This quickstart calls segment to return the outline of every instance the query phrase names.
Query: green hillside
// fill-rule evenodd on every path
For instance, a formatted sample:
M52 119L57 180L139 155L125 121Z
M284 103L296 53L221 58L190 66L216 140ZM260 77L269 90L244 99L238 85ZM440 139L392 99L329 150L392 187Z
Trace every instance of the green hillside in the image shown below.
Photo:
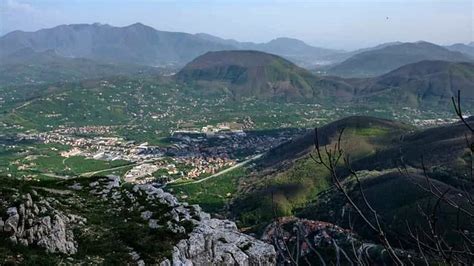
M419 107L430 105L430 107L441 108L451 107L451 97L455 96L460 89L463 100L468 103L474 101L474 64L470 63L457 63L445 61L422 61L420 62L403 66L389 73L373 79L367 85L362 86L360 94L367 98L384 101L393 104Z
M123 75L128 76L151 76L165 73L165 69L129 64L115 64L99 62L93 60L81 58L69 58L60 56L54 51L50 50L42 52L36 52L29 48L25 48L1 59L0 68L0 82L1 86L23 85L31 85L44 84L58 82L69 82L106 77Z
M359 53L336 65L329 70L329 74L347 77L373 77L387 73L404 65L410 64L425 60L439 60L457 62L465 62L473 60L469 56L456 51L451 51L443 47L427 42L417 42L415 43L397 43L377 49L372 50Z
M437 110L451 110L451 98L460 90L466 103L471 105L474 98L474 65L470 63L456 63L447 58L446 61L425 61L404 65L384 75L372 78L346 79L335 77L325 77L314 75L277 56L255 51L222 51L220 52L211 52L197 58L182 69L176 76L176 80L194 88L197 94L206 95L224 94L231 95L234 99L253 98L264 100L282 100L288 102L332 103L339 105L352 105L381 106L385 109L392 106ZM416 46L419 51L421 46L429 44L421 43ZM391 45L381 49L394 49Z
M298 209L303 208L309 203L317 200L319 194L331 187L329 175L326 169L322 166L314 163L310 156L314 151L314 131L310 131L304 135L269 151L264 157L257 162L253 169L253 173L241 182L240 193L233 200L231 211L244 225L263 224L272 219L273 215L284 216L297 214ZM409 131L410 127L406 125L386 120L368 117L356 116L336 121L321 127L318 133L321 145L331 145L338 137L340 130L345 127L343 146L353 158L362 158L375 154L378 150L388 146L403 132Z
M176 76L177 80L200 88L201 93L208 93L218 91L230 93L234 98L253 97L253 98L292 101L320 102L342 90L351 89L345 84L335 79L318 78L307 71L280 57L270 54L254 51L222 51L220 52L210 52L197 58L183 68Z
M222 84L215 84L222 89L228 89L236 98L245 97L272 98L288 98L286 99L312 97L312 89L306 78L311 76L309 73L286 60L277 56L261 52L251 51L225 51L223 52L210 52L194 60L182 69L177 75L178 80L196 84L217 81L222 82Z
M464 136L467 131L464 125L459 123L425 130L416 130L406 125L385 120L368 117L349 117L321 127L318 132L320 146L333 148L341 129L346 128L342 137L341 146L350 157L352 169L358 174L367 197L386 223L391 226L392 233L405 230L406 221L415 225L425 223L419 212L418 206L424 208L433 203L433 196L421 188L428 185L427 180L423 173L421 159L423 155L428 178L441 191L449 190L445 196L460 204L466 200L458 197L461 190L473 191L474 185L469 178L469 157ZM271 150L248 170L249 174L239 179L239 189L230 202L229 213L244 226L251 226L258 231L269 221L276 217L296 215L303 218L326 221L338 224L346 228L350 227L348 218L349 214L355 226L355 231L371 239L371 233L351 210L347 209L345 198L333 187L328 170L313 161L309 154L314 154L314 131ZM350 195L362 206L364 205L354 178L350 174L342 163L336 171ZM453 211L442 204L442 214L439 223L448 228L454 223ZM399 167L406 168L408 172L400 172Z

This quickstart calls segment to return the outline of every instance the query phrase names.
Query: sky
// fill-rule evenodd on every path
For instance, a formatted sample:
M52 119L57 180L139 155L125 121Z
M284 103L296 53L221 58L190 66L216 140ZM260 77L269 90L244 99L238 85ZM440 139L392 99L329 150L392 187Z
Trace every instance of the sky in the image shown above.
M325 1L255 0L98 0L0 0L0 36L14 30L33 31L62 24L89 23L97 22L117 26L124 26L138 22L151 26L159 30L198 33L202 32L225 38L235 39L239 41L265 42L278 37L288 37L300 39L312 45L323 47L349 50L371 46L386 42L398 41L409 42L423 40L440 44L465 43L473 41L474 15L474 0L344 0Z

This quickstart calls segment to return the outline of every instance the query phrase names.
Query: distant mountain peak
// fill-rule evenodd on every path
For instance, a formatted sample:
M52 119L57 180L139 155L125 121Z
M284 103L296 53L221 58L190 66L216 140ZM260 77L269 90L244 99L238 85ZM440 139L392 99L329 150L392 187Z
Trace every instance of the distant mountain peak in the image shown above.
M288 42L301 43L306 44L305 42L298 39L287 37L278 37L276 38L271 40L269 43L276 42Z
M136 22L136 23L131 24L127 26L124 27L139 28L151 28L153 27L144 24L140 22Z

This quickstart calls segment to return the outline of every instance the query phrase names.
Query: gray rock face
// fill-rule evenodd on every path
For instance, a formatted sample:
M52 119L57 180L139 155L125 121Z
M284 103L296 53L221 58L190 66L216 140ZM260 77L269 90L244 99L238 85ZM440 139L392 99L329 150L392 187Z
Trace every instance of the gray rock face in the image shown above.
M45 232L46 230L46 234L38 240L37 244L42 247L43 247L49 252L53 253L58 252L68 254L73 254L77 252L77 248L72 231L66 229L66 222L68 222L67 217L62 217L58 215L55 215L51 223L47 222L48 226L43 227ZM30 234L34 236L34 231ZM34 242L34 238L33 238L31 242Z
M9 239L14 243L18 243L25 246L33 244L45 248L47 252L56 253L73 254L77 252L77 244L74 240L74 236L71 228L76 224L83 224L85 219L76 215L69 215L69 217L63 213L51 207L50 203L44 199L40 200L35 204L30 194L26 194L23 198L25 202L18 207L12 207L7 210L8 217L3 227L3 231L10 234Z
M161 189L153 186L149 184L145 184L141 185L135 185L133 189L135 191L143 190L150 198L152 197L159 200L160 203L169 205L170 207L174 207L179 205L179 203L177 199L171 194L167 192L165 192Z
M274 265L276 256L273 246L241 233L233 222L226 220L211 219L210 215L202 211L198 205L190 205L180 202L171 194L151 184L137 185L131 189L120 186L120 179L112 176L99 179L81 188L100 199L113 202L118 208L105 211L111 213L121 209L129 212L138 223L149 228L151 234L166 232L175 234L176 238L182 239L173 248L171 257L163 261L160 265ZM86 219L74 214L66 213L64 206L56 197L26 194L22 196L22 201L7 210L7 215L0 218L0 229L7 240L19 245L40 247L51 253L60 253L70 255L77 253L78 245L74 238L73 229L80 228L85 225ZM144 261L138 252L130 249L129 255L134 264L144 265Z
M151 202L154 200L172 207L169 213L171 219L166 223L166 227L172 232L180 234L186 233L186 229L180 225L181 222L188 221L192 222L195 226L188 238L180 241L173 249L172 258L163 261L160 265L230 265L276 265L276 253L272 245L263 242L240 232L234 222L226 220L211 219L209 214L202 211L198 205L190 205L178 201L173 195L153 186L148 184L134 186L133 191L137 193L143 192ZM140 214L144 220L151 217L151 212L145 211ZM157 225L154 219L149 219L149 228L156 228Z
M276 265L275 250L272 246L243 233L239 232L234 222L226 220L211 219L204 220L193 230L188 239L182 240L177 244L173 251L172 264L175 265Z

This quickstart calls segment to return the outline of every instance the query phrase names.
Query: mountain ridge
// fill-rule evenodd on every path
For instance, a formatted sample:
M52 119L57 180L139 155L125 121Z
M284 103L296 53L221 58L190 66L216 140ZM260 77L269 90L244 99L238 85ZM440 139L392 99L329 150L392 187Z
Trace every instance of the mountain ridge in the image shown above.
M335 75L347 77L371 77L384 74L396 69L404 65L419 62L425 60L439 60L459 62L473 61L468 56L457 51L451 51L445 48L428 42L421 41L414 43L404 43L385 46L381 48L359 53L336 65L329 69L329 73Z
M278 42L290 40L290 44L299 43L297 52L306 55L314 53L317 58L319 53L333 53L337 50L313 47L299 40L286 38L278 38L266 43L239 42L234 40L226 40L212 35L200 33L195 34L157 30L141 23L135 23L127 26L117 27L106 24L95 23L93 24L77 24L59 25L55 27L32 32L20 31L13 31L0 37L0 58L20 49L29 48L39 52L52 49L57 51L60 55L68 57L83 57L106 62L121 62L150 65L154 66L171 64L180 65L187 63L196 57L209 51L224 50L233 50L237 49L246 50L250 49L254 50L271 51L278 48ZM302 55L288 53L285 49L293 49L287 44L283 47L279 47L281 56L295 56L301 59Z
M470 102L474 101L474 64L466 62L432 61L427 60L402 66L388 73L375 78L359 79L344 79L328 76L317 76L295 65L282 57L258 51L250 51L237 50L229 51L210 52L197 58L185 66L176 76L176 80L190 84L199 84L204 88L218 87L222 90L228 90L234 95L267 99L283 98L287 101L321 102L328 100L339 102L353 101L357 103L371 102L386 103L418 107L428 104L440 104L444 107L449 108L450 99L460 90L465 100Z
M229 50L256 50L276 54L292 61L303 67L325 66L342 63L361 53L380 50L388 47L407 44L398 42L385 43L372 47L350 51L318 47L310 45L298 39L286 37L279 37L263 43L247 42L242 42L232 39L225 39L205 33L198 33L194 34L159 30L138 22L130 25L119 27L101 23L85 24L65 24L35 31L12 31L0 37L0 58L24 48L31 48L38 52L49 50L56 50L59 55L67 57L82 57L108 63L125 63L140 64L152 66L182 66L198 56L210 51ZM444 47L454 51L458 51L472 56L471 46L455 44ZM337 73L340 66L331 67L330 73ZM421 58L425 59L444 59L442 58ZM359 75L368 73L352 73ZM412 63L415 61L409 61L405 63ZM342 72L345 76L350 74Z

